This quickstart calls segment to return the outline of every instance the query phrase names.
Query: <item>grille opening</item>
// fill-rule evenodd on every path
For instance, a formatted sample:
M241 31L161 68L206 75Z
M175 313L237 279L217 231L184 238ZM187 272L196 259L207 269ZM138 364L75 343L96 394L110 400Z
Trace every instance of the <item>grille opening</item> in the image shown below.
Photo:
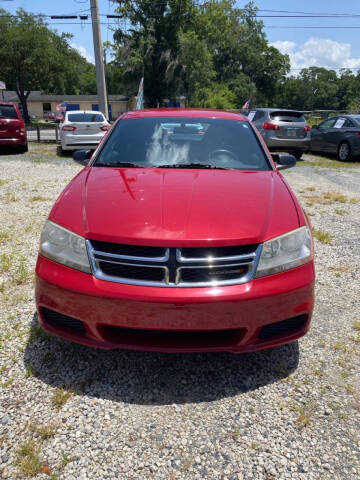
M42 306L41 312L45 321L50 325L57 328L61 328L73 331L78 333L85 334L86 330L84 325L81 321L74 318L43 307Z
M306 314L294 317L281 321L273 323L263 326L259 334L258 338L262 340L267 339L278 336L284 336L295 332L302 329L305 325L307 320L307 316Z
M163 268L149 267L139 266L135 266L128 264L125 265L116 263L103 262L99 261L99 266L103 273L110 276L133 280L156 281L160 282L164 280L165 272Z
M210 269L206 268L185 268L181 270L181 282L192 283L204 282L221 281L232 280L240 278L247 273L249 267L245 266L238 265L236 266L223 266L215 267Z
M166 248L162 247L143 246L135 245L128 245L106 242L97 241L91 240L91 244L95 250L107 253L122 255L144 257L160 257L165 256Z
M99 326L99 332L106 341L121 345L144 347L180 348L179 349L193 348L224 347L234 345L240 342L244 335L245 329L239 329L208 331L180 331L150 330L134 329L104 325Z
M181 253L184 258L203 258L205 259L210 256L215 257L221 257L241 255L245 254L249 254L255 252L257 245L242 245L238 246L216 247L195 247L181 248Z

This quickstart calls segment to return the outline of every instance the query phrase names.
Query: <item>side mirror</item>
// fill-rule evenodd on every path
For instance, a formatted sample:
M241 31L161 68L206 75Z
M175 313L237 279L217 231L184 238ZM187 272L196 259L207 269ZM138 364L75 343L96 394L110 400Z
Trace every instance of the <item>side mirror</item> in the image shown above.
M292 155L285 153L280 153L276 154L273 154L272 157L276 164L278 170L282 170L285 169L290 168L296 165L296 158Z
M90 159L92 154L92 150L78 150L73 153L73 159L78 162L84 165L86 165L88 164L88 160Z

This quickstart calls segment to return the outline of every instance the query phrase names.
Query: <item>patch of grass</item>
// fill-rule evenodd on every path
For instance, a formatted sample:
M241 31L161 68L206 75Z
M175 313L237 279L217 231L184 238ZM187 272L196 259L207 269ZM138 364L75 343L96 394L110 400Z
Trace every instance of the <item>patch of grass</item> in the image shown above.
M311 413L309 410L308 411L304 405L303 407L301 407L299 411L299 415L297 419L297 424L302 428L304 428L310 425L311 421Z
M303 166L318 167L338 169L341 168L359 168L359 164L355 163L347 162L341 162L337 160L332 160L324 157L318 156L314 156L314 160L304 160L300 162L296 162L298 166Z
M240 434L240 429L235 429L235 430L228 433L225 435L234 439L235 439L239 438Z
M8 180L2 179L0 179L0 187L6 184L7 182L8 184Z
M29 364L26 369L26 373L25 374L26 378L27 378L31 377L36 376L36 371L34 367L32 366L34 365Z
M355 204L359 203L360 200L356 198L350 198L349 201L350 204Z
M9 233L4 231L0 231L0 242L6 241L10 239L11 237Z
M319 229L313 229L313 231L312 232L314 237L319 241L324 244L330 244L334 237L329 233Z
M360 332L360 320L354 320L352 325L353 329Z
M25 293L20 293L16 294L9 296L9 303L14 306L19 304L27 302L29 300L29 296Z
M74 458L71 457L66 454L62 454L61 461L61 468L63 468L67 465L73 461L74 461Z
M0 367L0 375L2 375L7 369L8 368L4 365Z
M39 425L35 422L34 421L28 424L28 429L37 436L41 438L42 440L46 440L55 436L57 428L56 425L52 424L48 425Z
M343 209L338 209L338 208L333 211L336 213L336 214L341 216L348 215L349 213L348 211Z
M52 399L51 401L53 406L58 410L60 410L71 396L72 392L68 390L61 388L56 388L56 389L53 394Z
M40 448L32 441L28 441L19 447L16 453L16 459L15 463L18 468L23 475L30 477L34 477L41 472L41 465L39 457Z
M20 263L17 268L12 278L13 282L17 285L21 285L25 283L31 278L32 274L27 268L24 259L21 259Z
M346 274L354 270L354 267L349 265L344 265L340 266L332 266L328 268L332 271L333 271L336 277L340 277L342 274Z
M14 263L14 254L8 254L4 253L0 255L0 263L2 271L6 272L10 270L12 267Z
M304 197L308 202L309 203L314 204L314 203L322 205L331 205L335 203L345 203L350 202L350 200L346 195L336 192L325 192L321 194L316 194L308 195Z
M10 192L6 192L5 195L5 199L6 203L17 202L18 200L18 199L14 194Z
M250 447L252 450L256 450L258 449L258 445L254 442L253 441L250 445Z
M43 339L47 338L47 334L40 325L36 325L32 326L29 337L29 340L28 340L31 345L33 343L37 340Z
M24 231L27 233L31 232L32 228L33 228L33 224L29 224L25 226Z
M40 196L42 195L38 195L34 196L30 198L30 202L45 201L51 200L49 199L51 198Z
M14 378L10 378L10 379L4 382L0 383L0 384L2 388L6 388L10 386L11 386L14 381Z

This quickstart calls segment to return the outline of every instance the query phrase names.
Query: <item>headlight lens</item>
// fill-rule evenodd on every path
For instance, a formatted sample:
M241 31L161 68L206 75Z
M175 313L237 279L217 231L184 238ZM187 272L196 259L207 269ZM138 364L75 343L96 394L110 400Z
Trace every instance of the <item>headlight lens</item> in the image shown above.
M260 277L284 271L304 264L310 261L313 257L311 236L309 228L305 226L298 229L268 241L264 243L262 249L255 277Z
M84 272L90 273L90 266L85 242L84 238L50 221L46 221L42 231L40 243L40 253L44 256L59 263Z

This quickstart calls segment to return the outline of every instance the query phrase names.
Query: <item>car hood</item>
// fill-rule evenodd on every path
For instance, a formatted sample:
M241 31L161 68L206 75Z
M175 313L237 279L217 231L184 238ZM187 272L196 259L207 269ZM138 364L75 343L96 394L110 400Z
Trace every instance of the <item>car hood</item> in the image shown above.
M49 219L85 237L110 242L169 246L204 245L204 243L215 245L248 244L257 243L299 227L299 219L295 201L280 174L275 171L250 172L246 171L178 169L86 167L65 189L54 206Z

